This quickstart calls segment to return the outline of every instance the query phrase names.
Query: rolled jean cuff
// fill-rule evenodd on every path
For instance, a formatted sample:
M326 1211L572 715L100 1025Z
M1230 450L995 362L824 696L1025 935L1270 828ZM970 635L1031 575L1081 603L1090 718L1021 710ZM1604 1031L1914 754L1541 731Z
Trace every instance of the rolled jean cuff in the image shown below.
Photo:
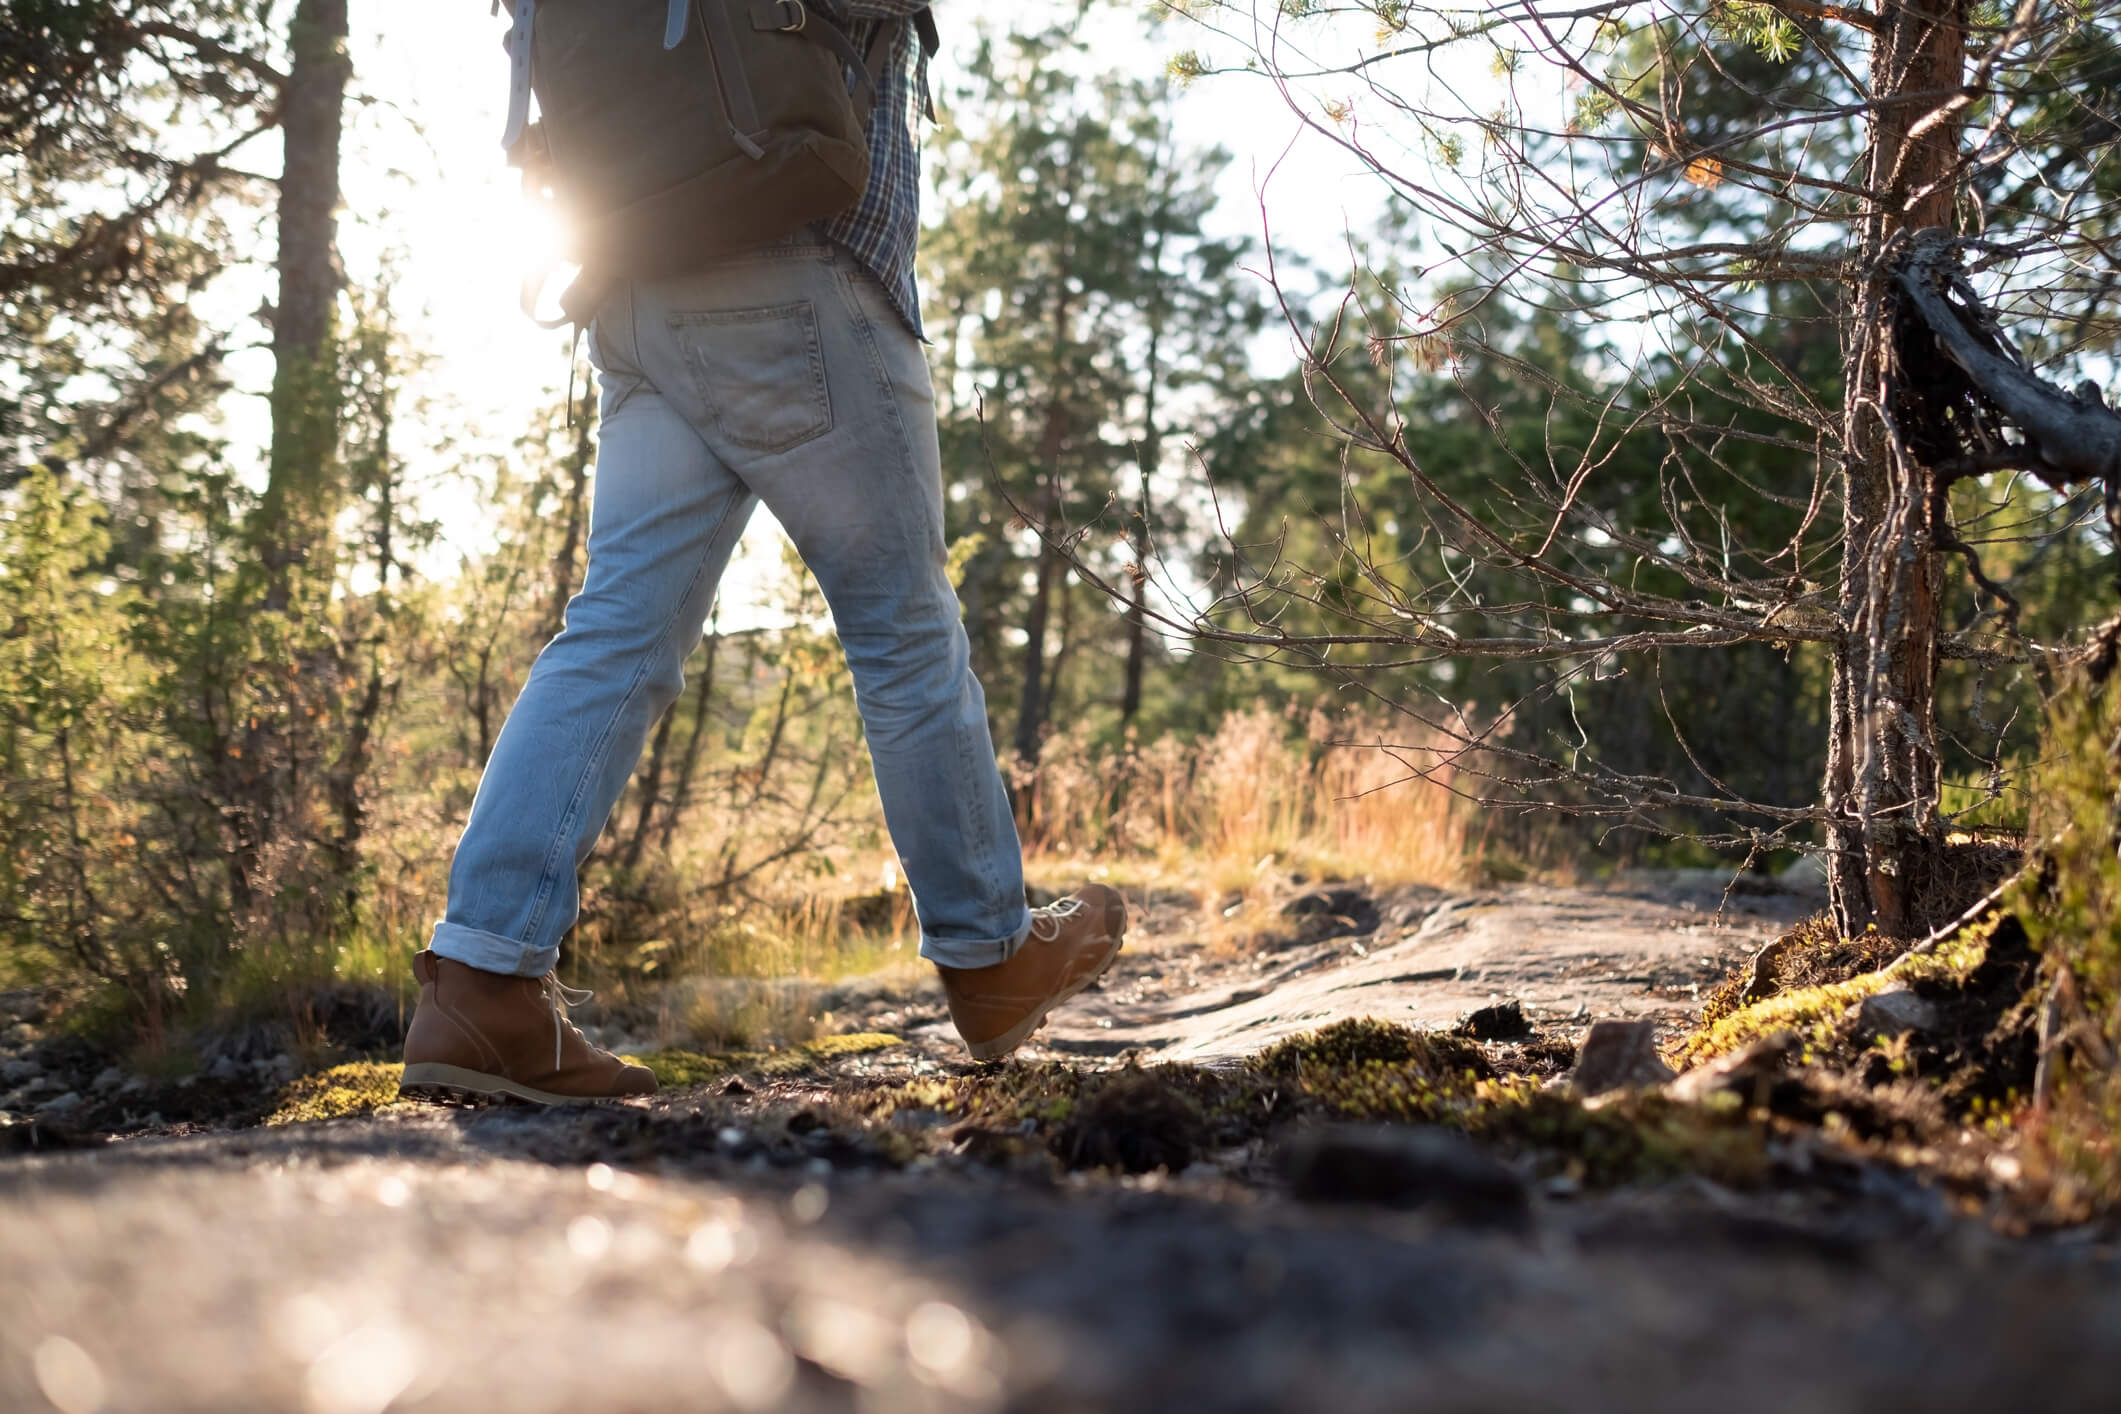
M429 947L438 955L484 971L511 976L540 977L552 971L559 957L559 947L537 947L488 932L442 920L436 925Z
M939 938L924 933L919 951L921 957L940 966L962 969L992 966L1008 960L1020 947L1030 932L1031 921L1027 908L1022 924L1011 934L1001 938L985 940L971 940Z

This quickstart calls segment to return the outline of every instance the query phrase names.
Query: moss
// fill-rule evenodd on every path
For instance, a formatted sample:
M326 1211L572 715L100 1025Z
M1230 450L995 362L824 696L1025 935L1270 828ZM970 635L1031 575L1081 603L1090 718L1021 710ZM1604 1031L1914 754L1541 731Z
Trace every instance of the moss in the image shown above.
M666 1089L682 1089L702 1084L731 1074L739 1067L736 1063L740 1054L710 1055L683 1050L668 1049L623 1057L628 1061L644 1066L654 1074L659 1085Z
M935 1110L969 1122L1005 1127L1029 1120L1039 1127L1060 1122L1071 1116L1086 1083L1095 1079L1071 1067L1045 1062L1006 1065L952 1077L917 1080L885 1090L868 1107L874 1117L885 1120L901 1112Z
M1898 956L1881 969L1772 995L1761 1001L1724 1012L1687 1038L1678 1049L1674 1062L1682 1071L1734 1052L1757 1041L1786 1032L1795 1032L1810 1049L1807 1060L1843 1049L1848 1037L1847 1011L1872 995L1901 986L1948 990L1963 986L1988 959L1990 939L1998 919L1993 919L1963 930L1927 953ZM1848 956L1859 956L1864 949L1852 944ZM1815 955L1829 949L1809 941Z
M1423 1033L1398 1024L1371 1018L1345 1020L1274 1044L1255 1057L1250 1067L1265 1077L1296 1080L1308 1074L1346 1072L1370 1065L1407 1068L1435 1077L1470 1074L1484 1078L1492 1076L1492 1068L1476 1044L1441 1033Z
M1468 1134L1538 1156L1544 1166L1597 1189L1663 1180L1692 1172L1740 1188L1758 1183L1767 1175L1769 1126L1736 1102L1685 1104L1654 1091L1634 1092L1587 1104L1567 1094L1513 1083L1484 1090L1453 1117Z
M901 1038L887 1033L854 1033L820 1038L769 1054L757 1067L762 1073L772 1075L798 1073L831 1061L887 1050L903 1045Z
M1201 1074L1188 1068L1167 1068L1167 1073L1146 1072L1132 1067L1091 1087L1078 1104L1068 1105L1068 1114L1055 1125L1049 1144L1050 1151L1069 1168L1110 1168L1132 1173L1147 1173L1161 1168L1173 1172L1184 1170L1208 1140L1208 1125L1200 1105L1187 1091L1185 1081Z
M1872 929L1855 939L1845 938L1836 927L1830 914L1822 913L1803 920L1763 948L1703 1001L1702 1017L1706 1026L1777 994L1843 982L1886 964L1901 947Z
M264 1123L270 1126L317 1121L370 1114L398 1101L401 1064L364 1061L345 1064L297 1079L282 1089Z
M656 1051L626 1058L649 1068L662 1087L678 1089L701 1085L739 1072L779 1077L807 1073L844 1058L885 1050L904 1044L899 1037L883 1033L858 1033L821 1038L776 1051L735 1051L712 1054L673 1049Z

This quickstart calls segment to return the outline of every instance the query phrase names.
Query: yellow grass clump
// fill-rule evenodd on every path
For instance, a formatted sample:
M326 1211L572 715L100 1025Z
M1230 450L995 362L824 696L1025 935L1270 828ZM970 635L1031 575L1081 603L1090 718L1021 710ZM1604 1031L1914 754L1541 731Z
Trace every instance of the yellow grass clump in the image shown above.
M1454 774L1443 743L1383 723L1311 713L1306 721L1258 707L1227 716L1214 734L1192 741L1173 738L1097 749L1086 731L1062 732L1047 741L1035 770L1019 778L1031 801L1023 839L1035 870L1094 858L1126 870L1239 889L1265 865L1393 882L1454 883L1467 874L1471 810L1451 789Z

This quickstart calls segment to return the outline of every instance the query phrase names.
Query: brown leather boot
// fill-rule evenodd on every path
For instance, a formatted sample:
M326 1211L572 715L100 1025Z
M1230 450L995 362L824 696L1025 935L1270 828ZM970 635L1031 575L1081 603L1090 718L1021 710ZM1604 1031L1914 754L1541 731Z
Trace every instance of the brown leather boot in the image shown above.
M971 969L939 968L952 1019L975 1060L990 1060L1009 1054L1037 1030L1050 1010L1095 982L1111 965L1121 949L1126 922L1125 904L1115 889L1093 883L1047 907L1033 911L1032 931L1017 952L1001 964Z
M401 1093L425 1098L510 1097L543 1104L575 1104L649 1094L658 1088L652 1072L593 1046L566 1017L567 1002L587 1000L587 993L572 995L552 977L528 978L486 972L424 950L413 959L421 990L405 1043Z

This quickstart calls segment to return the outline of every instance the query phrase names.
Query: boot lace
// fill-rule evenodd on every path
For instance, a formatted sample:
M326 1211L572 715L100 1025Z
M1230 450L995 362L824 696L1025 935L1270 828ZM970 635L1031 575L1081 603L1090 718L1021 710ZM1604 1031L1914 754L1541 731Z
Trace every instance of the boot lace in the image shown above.
M1031 934L1043 941L1052 941L1058 938L1064 921L1083 912L1087 905L1080 897L1069 897L1032 911Z
M559 1070L563 1062L565 1034L574 1028L567 1014L568 1007L583 1005L593 999L594 993L587 989L570 988L558 982L555 976L548 973L544 979L546 993L553 1007L555 1027L555 1049L553 1066L555 1071Z

